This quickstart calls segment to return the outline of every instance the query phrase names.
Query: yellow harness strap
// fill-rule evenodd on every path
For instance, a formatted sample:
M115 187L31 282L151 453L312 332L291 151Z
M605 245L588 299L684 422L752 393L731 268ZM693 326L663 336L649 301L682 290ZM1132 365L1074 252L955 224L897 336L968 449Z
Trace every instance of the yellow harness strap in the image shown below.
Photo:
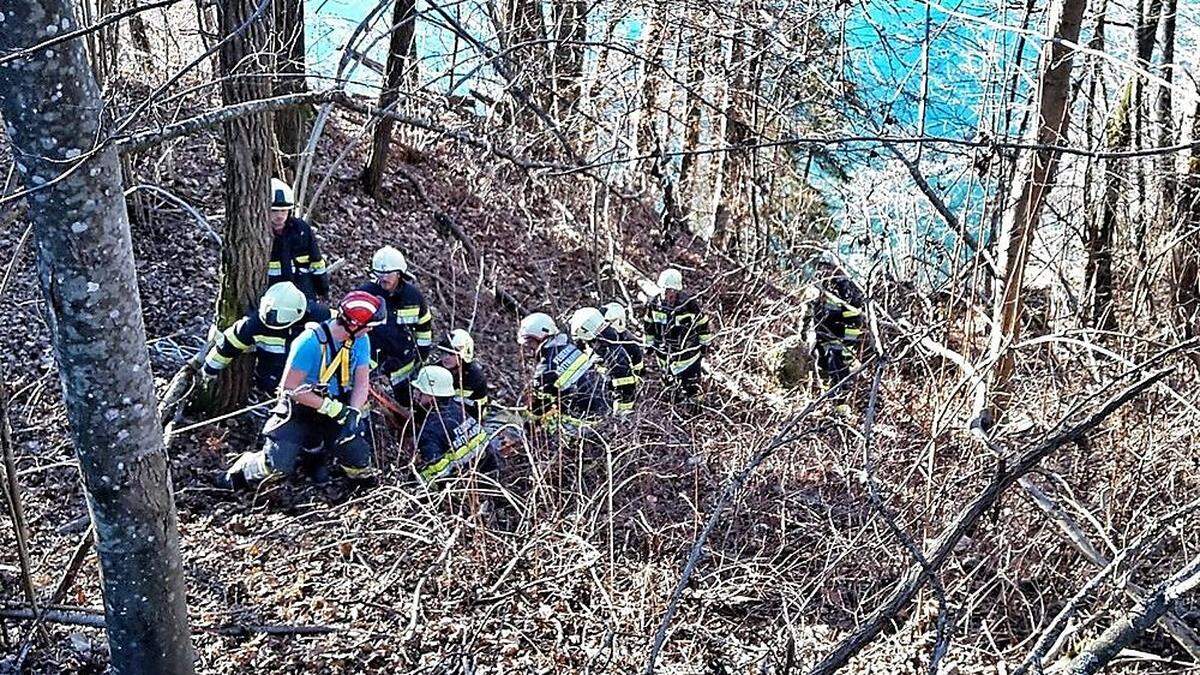
M323 331L327 340L323 341L319 340L321 347L321 366L318 380L320 385L326 385L336 373L340 386L344 388L349 386L351 380L350 367L350 357L352 349L353 340L345 343L338 349L336 354L331 360L328 355L328 347L332 345L332 336L327 327L322 324Z

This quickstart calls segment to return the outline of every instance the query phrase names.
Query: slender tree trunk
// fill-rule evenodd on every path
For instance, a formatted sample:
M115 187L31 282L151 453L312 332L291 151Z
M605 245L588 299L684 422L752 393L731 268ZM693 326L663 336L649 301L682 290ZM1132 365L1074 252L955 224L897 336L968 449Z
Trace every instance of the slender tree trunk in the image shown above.
M992 373L993 405L1000 413L1007 408L1007 387L1014 363L1010 345L1018 340L1023 303L1022 290L1025 271L1046 195L1055 182L1059 153L1048 150L1036 150L1025 155L1025 175L1013 189L1013 200L1007 205L1001 228L999 270L1003 275L1002 284L995 296L994 315L990 351L996 362ZM1070 93L1070 79L1074 50L1067 45L1078 41L1086 0L1061 0L1055 24L1055 41L1045 43L1039 81L1038 129L1036 140L1041 145L1065 145L1067 101ZM975 406L978 414L987 408L987 391L981 388L977 392Z
M585 51L584 43L587 39L587 12L588 8L586 0L554 0L556 43L554 54L554 114L560 122L565 121L579 101L581 88Z
M1127 178L1124 160L1114 158L1104 161L1104 189L1100 216L1098 222L1089 224L1087 229L1085 277L1085 287L1088 292L1091 325L1106 331L1116 330L1118 326L1113 305L1114 294L1113 283L1113 249L1123 186ZM1131 123L1131 105L1135 87L1132 78L1125 86L1115 109L1111 112L1104 136L1106 150L1121 151L1129 147L1132 132Z
M1193 592L1200 583L1200 556L1196 556L1169 578L1160 584L1151 594L1111 625L1097 638L1083 649L1069 666L1069 675L1093 675L1099 672L1126 647L1152 626L1169 611L1175 601Z
M513 49L507 55L507 61L511 66L512 85L521 89L536 103L544 109L548 107L550 96L545 85L544 69L549 61L544 43L546 32L542 5L539 0L502 0L501 29L499 33L502 50ZM521 106L514 111L514 118L527 126L537 123Z
M408 57L414 45L415 29L415 0L395 0L392 19L393 29L390 36L389 53L386 69L386 80L379 99L379 108L392 109L400 99L400 93L410 79L407 74L408 65L415 62ZM369 158L362 174L363 187L370 196L377 196L381 187L390 149L394 122L391 118L381 117L374 128Z
M275 95L301 94L307 91L305 56L306 47L304 5L303 0L275 0L274 9L275 29L273 33L276 57L276 78L274 88ZM295 163L306 139L306 120L311 114L311 106L298 106L285 110L276 112L274 116L276 138L282 157L282 162L289 171L294 172Z
M39 281L45 298L66 411L95 530L112 670L116 673L192 673L193 655L187 622L186 597L168 460L159 423L117 151L112 145L91 156L97 138L103 138L100 92L87 61L83 41L71 41L0 67L0 103L24 185L36 191L26 200L37 243ZM66 0L29 0L5 4L0 53L28 47L48 38L47 25L62 31L76 30L74 15Z
M678 184L687 204L692 204L691 195L693 191L692 178L697 157L693 153L699 146L702 122L701 96L704 89L705 78L703 66L705 59L702 36L696 34L688 44L688 72L685 80L692 91L687 92L684 104L684 120L681 147L683 154L680 161Z
M1186 337L1194 337L1198 332L1197 326L1200 321L1200 146L1193 146L1188 161L1188 168L1180 186L1179 217L1181 233L1178 242L1172 250L1172 271L1174 294L1174 302L1177 319ZM1193 115L1191 133L1192 141L1200 140L1200 104L1197 104Z
M1175 218L1175 201L1177 189L1176 158L1175 154L1165 154L1160 158L1158 167L1161 175L1160 198L1160 220L1163 232L1171 232ZM1162 64L1160 71L1162 79L1169 83L1173 83L1175 34L1176 30L1177 0L1165 0L1161 22L1162 34L1161 44ZM1171 87L1159 85L1158 92L1156 114L1159 126L1158 142L1160 146L1169 146L1175 142L1175 135Z
M265 286L270 243L268 219L270 186L273 160L271 138L273 126L271 112L244 116L224 124L225 165L223 242L221 264L221 281L216 310L216 324L221 330L235 321L250 307L255 305ZM271 97L269 39L273 12L269 6L240 34L222 45L220 52L223 102L226 106ZM222 372L212 399L217 410L230 409L244 400L251 384L251 359L238 359ZM221 33L229 36L251 17L258 3L251 0L224 0L219 4Z
M733 41L728 71L729 75L723 130L723 141L729 150L725 151L721 175L722 185L719 191L721 197L715 208L713 241L718 248L733 253L741 253L742 230L747 210L743 188L747 164L748 154L745 150L735 149L745 143L749 136L746 115L749 109L747 88L748 84L747 72L752 66L746 62L746 42L752 38L752 29L747 29L746 33L737 35Z

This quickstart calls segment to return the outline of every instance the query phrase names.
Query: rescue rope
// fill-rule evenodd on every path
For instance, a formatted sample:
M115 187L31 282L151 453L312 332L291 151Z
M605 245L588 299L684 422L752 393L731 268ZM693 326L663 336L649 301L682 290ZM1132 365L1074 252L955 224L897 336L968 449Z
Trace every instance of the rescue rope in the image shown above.
M314 391L316 388L310 384L305 384L293 390L284 393L277 397L247 406L237 410L172 430L170 434L175 435L196 429L258 409L275 405L285 399L305 392Z
M270 399L227 413L205 420L171 430L173 435L204 427L210 424L243 414L264 407L276 405L283 397Z

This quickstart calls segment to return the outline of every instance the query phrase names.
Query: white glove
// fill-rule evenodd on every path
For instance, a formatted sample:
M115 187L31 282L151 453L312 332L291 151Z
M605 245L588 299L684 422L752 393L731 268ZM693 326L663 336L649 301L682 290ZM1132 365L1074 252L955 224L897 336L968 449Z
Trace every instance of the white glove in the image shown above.
M239 457L228 471L227 474L231 476L241 471L244 478L249 482L259 481L268 477L272 473L267 464L266 454L263 450L251 452L245 452Z

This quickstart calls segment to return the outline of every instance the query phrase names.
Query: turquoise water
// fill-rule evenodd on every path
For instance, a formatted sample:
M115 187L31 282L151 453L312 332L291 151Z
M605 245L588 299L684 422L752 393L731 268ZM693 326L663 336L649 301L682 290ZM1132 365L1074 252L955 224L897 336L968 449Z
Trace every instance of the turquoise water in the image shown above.
M1017 10L994 8L984 0L951 0L946 6L912 0L857 4L845 10L844 33L848 49L845 72L869 112L848 111L855 133L916 136L922 128L926 135L975 138L985 100L996 95L979 84L994 77L1014 48L1015 36L971 21L970 17L985 17L1001 23L1019 23ZM885 204L866 215L855 213L846 200L857 200L855 181L873 181L878 173L898 164L876 146L838 147L836 157L852 178L848 185L832 180L828 174L819 174L815 182L835 208L844 211L842 221L856 220L878 235L898 219L916 220L911 230L886 236L926 239L938 248L954 245L954 236L920 197L895 207ZM435 91L463 94L469 86L493 94L499 93L495 76L487 67L472 71L481 62L475 50L448 31L428 5L418 0L417 46L422 84ZM362 0L310 0L308 7L311 72L333 77L345 43L359 23L378 5ZM978 225L980 213L969 205L982 203L983 185L964 177L967 158L944 149L925 147L920 152L922 172L968 226ZM379 64L386 60L386 28L392 12L388 5L358 45ZM470 5L448 3L441 6L477 36L492 36L492 29ZM382 77L365 66L351 72L352 88L372 94ZM642 25L636 17L620 22L615 39L636 48ZM922 42L929 43L926 103L922 112ZM842 17L831 13L826 27L836 34L842 29ZM901 177L897 188L916 195L911 180ZM910 159L918 155L916 146L903 147ZM982 125L993 130L999 122L989 118ZM888 208L904 208L906 213L889 212ZM462 76L475 72L468 82Z

